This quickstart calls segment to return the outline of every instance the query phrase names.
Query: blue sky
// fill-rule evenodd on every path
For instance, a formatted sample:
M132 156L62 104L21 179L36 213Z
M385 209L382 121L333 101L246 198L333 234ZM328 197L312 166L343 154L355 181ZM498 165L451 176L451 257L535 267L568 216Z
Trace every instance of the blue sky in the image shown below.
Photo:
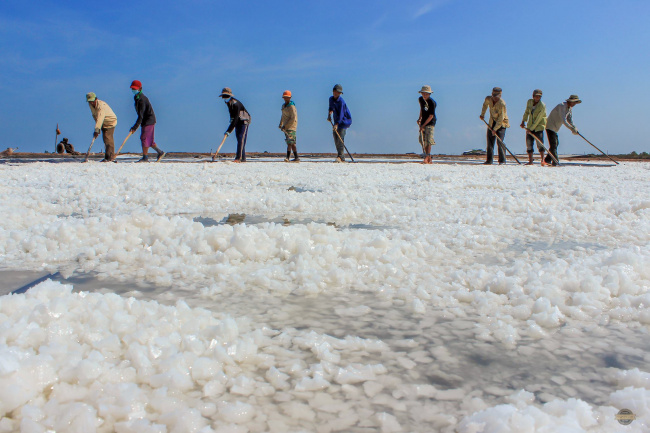
M495 85L502 87L512 125L505 141L514 152L524 152L524 135L518 125L533 88L542 88L548 110L575 92L584 100L574 111L575 123L585 136L607 152L650 151L646 116L650 92L648 81L650 34L650 2L643 0L602 1L598 0L492 1L467 0L314 2L310 1L264 1L230 2L204 0L116 2L2 0L0 10L0 148L19 146L24 151L53 150L56 123L79 150L87 149L94 126L84 95L91 90L108 103L119 117L115 137L119 145L136 119L129 83L134 79L141 80L157 114L156 142L167 151L208 151L216 148L228 124L227 108L217 97L222 86L230 86L252 115L247 151L283 152L286 148L278 125L284 89L292 90L299 114L298 149L302 152L335 152L330 128L326 120L328 101L334 83L341 83L354 121L345 140L351 152L401 153L421 151L417 141L418 91L423 84L431 85L438 103L435 152L451 154L485 146L485 129L478 117L483 99ZM560 152L589 153L595 150L562 128ZM221 151L234 152L235 140L231 136ZM139 139L128 142L126 151L139 151Z

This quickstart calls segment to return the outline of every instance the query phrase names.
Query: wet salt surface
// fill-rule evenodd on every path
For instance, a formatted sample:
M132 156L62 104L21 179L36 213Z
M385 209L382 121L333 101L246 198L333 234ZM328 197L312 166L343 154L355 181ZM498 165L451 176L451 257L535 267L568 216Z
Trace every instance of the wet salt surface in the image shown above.
M335 227L340 230L345 229L378 230L386 230L392 227L367 224L350 224L343 226L339 226L335 223L322 221L314 221L307 219L291 219L284 217L272 218L268 218L261 216L254 216L243 214L230 214L219 220L211 217L197 216L193 216L192 220L200 223L205 227L209 227L221 225L228 225L233 226L238 224L257 225L265 223L270 223L279 224L283 226L297 225L303 225L311 223L317 223Z
M359 167L305 163L298 165L150 165L145 168L126 165L72 167L63 174L56 165L7 166L0 171L0 257L6 270L0 276L0 295L49 274L74 286L72 295L51 282L29 289L25 295L0 297L0 390L1 431L16 431L19 423L56 429L65 420L71 431L92 431L93 420L101 420L100 431L149 431L204 431L439 431L483 432L555 430L579 425L578 431L614 431L616 410L627 406L640 416L626 431L640 431L647 426L650 376L642 371L648 360L647 333L650 322L650 207L647 163L614 169L575 167L559 170L483 167L468 173L468 167L373 164ZM141 402L147 402L147 425L139 424ZM37 274L15 274L18 269L33 269Z
M486 320L474 311L467 311L467 316L461 320L441 309L433 309L424 317L414 317L402 303L379 298L373 294L351 291L344 294L322 294L311 296L288 295L283 298L260 292L253 297L246 293L214 293L176 288L172 293L166 288L144 283L132 283L107 280L92 274L74 274L66 278L59 274L47 274L30 271L0 271L0 294L17 289L44 277L74 286L76 292L112 293L173 305L180 296L191 306L250 319L256 328L308 330L341 338L352 335L365 339L381 340L389 349L373 356L373 361L387 367L390 377L402 385L429 384L443 392L449 391L452 398L436 403L448 413L457 412L456 402L466 395L482 399L486 405L503 404L514 390L525 389L533 394L535 403L541 404L558 399L579 399L594 405L605 405L612 388L611 369L628 370L645 367L650 360L650 344L647 327L617 324L602 326L593 325L580 330L567 324L543 340L523 339L515 351L504 351L501 345L476 339L476 324ZM369 408L381 412L393 403L381 402ZM396 418L403 426L408 426L412 420L398 414Z

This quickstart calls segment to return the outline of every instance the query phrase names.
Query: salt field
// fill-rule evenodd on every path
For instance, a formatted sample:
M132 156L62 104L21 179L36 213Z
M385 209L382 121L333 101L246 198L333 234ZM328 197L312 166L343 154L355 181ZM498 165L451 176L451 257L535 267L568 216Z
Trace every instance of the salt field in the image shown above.
M648 432L650 412L650 163L626 163L619 166L567 164L559 168L454 164L374 164L278 163L51 164L44 162L0 166L0 432L435 432ZM615 420L620 409L630 409L637 417L629 426Z

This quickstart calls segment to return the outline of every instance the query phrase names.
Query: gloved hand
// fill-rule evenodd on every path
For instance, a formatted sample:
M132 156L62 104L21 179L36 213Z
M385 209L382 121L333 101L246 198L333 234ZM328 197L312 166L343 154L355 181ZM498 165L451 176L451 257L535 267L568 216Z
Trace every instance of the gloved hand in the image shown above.
M95 139L99 136L99 132L94 132L93 137Z
M130 133L133 134L136 132L136 129L132 128L131 130L130 128Z
M332 119L331 116L328 116L327 119L328 122L331 122Z

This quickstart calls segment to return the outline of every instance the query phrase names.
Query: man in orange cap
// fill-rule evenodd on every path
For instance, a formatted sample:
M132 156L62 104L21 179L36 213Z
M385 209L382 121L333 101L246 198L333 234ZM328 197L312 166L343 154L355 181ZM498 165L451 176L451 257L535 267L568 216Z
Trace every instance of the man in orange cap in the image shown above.
M281 107L282 115L279 127L284 133L287 146L287 154L284 162L289 162L292 150L294 154L294 158L291 162L299 162L300 160L297 153L296 142L296 133L298 120L296 107L294 103L291 99L292 95L290 90L285 90L282 96L285 102Z
M135 106L136 112L138 116L136 122L131 129L131 133L135 133L139 126L141 129L142 158L138 162L148 162L148 155L149 148L153 148L158 153L156 161L157 163L165 156L165 152L160 149L155 142L154 135L156 120L155 113L149 100L142 92L142 83L138 80L134 80L130 87L134 95Z

